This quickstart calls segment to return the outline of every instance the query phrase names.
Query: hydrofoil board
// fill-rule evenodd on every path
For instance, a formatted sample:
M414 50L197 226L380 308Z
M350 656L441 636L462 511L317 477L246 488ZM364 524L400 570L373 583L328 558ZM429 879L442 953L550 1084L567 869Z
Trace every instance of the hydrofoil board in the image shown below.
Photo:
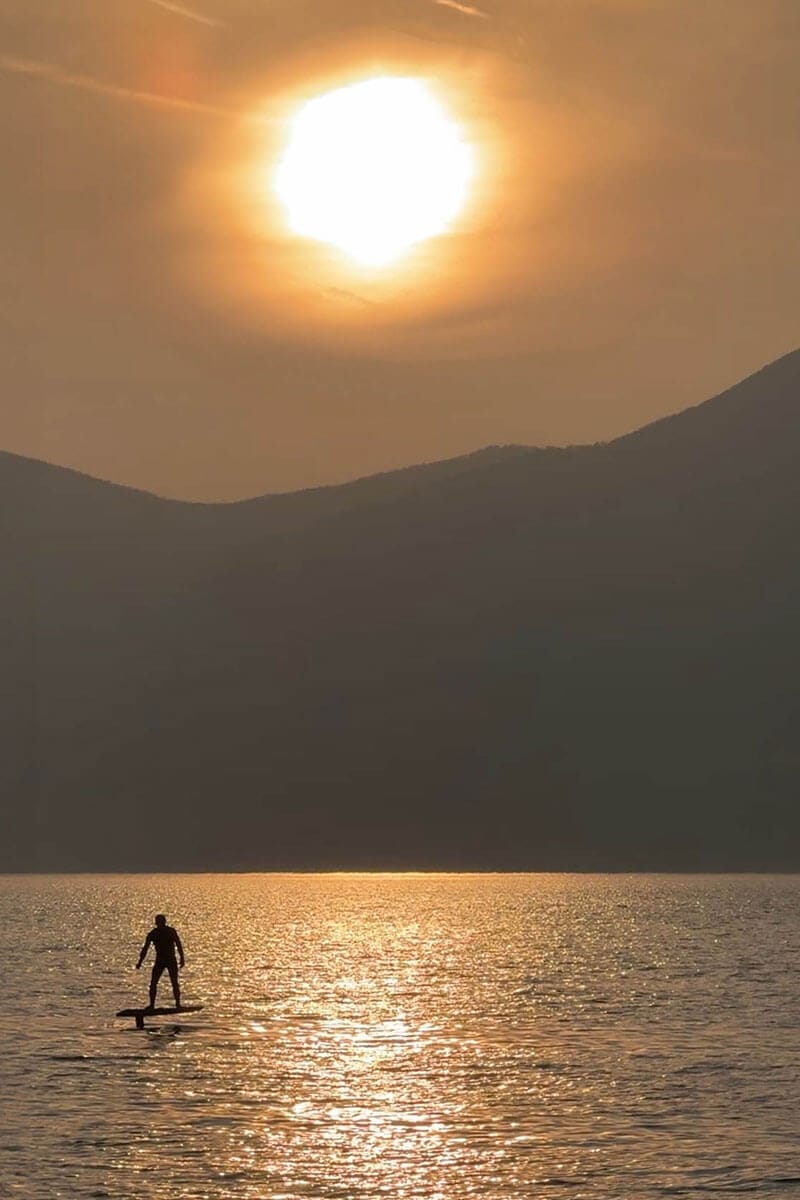
M155 1007L127 1008L116 1012L116 1017L134 1017L136 1028L144 1029L144 1017L149 1016L156 1016L173 1015L200 1011L204 1007L201 1005L183 1005L176 1007Z

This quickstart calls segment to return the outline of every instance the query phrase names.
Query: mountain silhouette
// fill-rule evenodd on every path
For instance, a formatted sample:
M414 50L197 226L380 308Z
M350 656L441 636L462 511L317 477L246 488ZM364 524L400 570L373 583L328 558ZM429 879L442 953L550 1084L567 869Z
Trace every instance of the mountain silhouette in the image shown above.
M800 869L800 632L800 350L765 368L715 399L609 443L560 449L504 447L330 487L221 505L173 502L14 455L0 454L2 677L0 684L0 870L367 869Z

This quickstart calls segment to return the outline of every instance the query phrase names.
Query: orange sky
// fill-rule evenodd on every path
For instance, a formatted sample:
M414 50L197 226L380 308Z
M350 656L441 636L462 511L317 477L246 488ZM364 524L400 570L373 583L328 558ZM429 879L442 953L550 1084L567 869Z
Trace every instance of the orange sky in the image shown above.
M431 0L69 0L3 0L0 102L4 200L0 217L0 253L4 266L0 446L168 495L218 500L326 483L502 442L559 443L604 439L702 399L800 343L800 240L797 235L800 8L795 0L518 0L465 4ZM333 85L383 73L428 78L474 145L481 168L473 198L447 235L422 244L397 270L359 271L325 248L287 236L262 181L286 138L287 119L300 100Z

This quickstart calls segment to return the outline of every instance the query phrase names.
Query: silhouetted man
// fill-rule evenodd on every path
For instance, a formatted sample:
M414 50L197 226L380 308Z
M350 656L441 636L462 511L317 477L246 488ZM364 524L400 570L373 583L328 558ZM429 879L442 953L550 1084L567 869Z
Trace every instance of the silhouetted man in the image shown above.
M164 970L168 971L172 986L176 1008L180 1008L180 989L178 977L178 963L176 959L176 949L179 955L180 967L184 968L184 951L179 935L173 927L167 925L165 915L159 913L155 918L155 927L148 933L135 968L140 969L151 943L154 947L156 956L151 977L149 995L151 1009L155 1007L156 995L158 982Z

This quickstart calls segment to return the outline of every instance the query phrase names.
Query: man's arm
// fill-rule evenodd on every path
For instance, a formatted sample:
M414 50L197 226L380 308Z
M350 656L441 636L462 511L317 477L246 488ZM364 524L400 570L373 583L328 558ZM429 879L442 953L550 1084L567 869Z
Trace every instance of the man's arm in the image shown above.
M174 934L175 944L178 951L180 967L183 968L185 964L184 951L180 937L175 929Z
M140 969L143 961L148 951L150 945L152 941L152 936L149 932L143 946L140 952L138 961L136 965L136 970Z

